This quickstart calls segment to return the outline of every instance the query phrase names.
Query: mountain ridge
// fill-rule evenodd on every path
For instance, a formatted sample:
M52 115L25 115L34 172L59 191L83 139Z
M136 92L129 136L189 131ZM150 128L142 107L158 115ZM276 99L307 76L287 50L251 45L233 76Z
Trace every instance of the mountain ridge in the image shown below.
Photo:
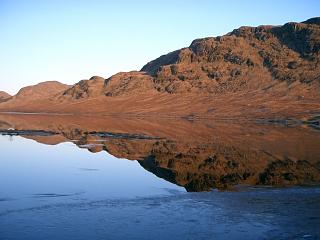
M62 84L43 94L29 92L30 94L17 94L7 101L0 104L0 111L46 112L65 113L117 114L179 116L226 117L284 118L293 117L303 118L320 114L320 70L319 66L320 58L320 17L315 17L300 23L289 22L281 26L264 25L256 27L243 26L230 32L223 36L195 39L190 46L165 54L143 66L140 71L122 72L116 74L107 79L95 76L87 80L82 80L72 86ZM24 101L16 102L17 97Z

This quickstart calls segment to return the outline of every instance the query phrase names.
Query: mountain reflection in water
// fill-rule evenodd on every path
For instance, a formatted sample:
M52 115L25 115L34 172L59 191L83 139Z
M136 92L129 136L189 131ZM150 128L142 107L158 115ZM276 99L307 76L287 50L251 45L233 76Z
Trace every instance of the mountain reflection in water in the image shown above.
M2 134L17 135L45 144L53 145L64 142L71 142L94 153L102 151L106 151L116 157L131 160L137 160L143 168L161 178L183 187L188 191L192 192L209 191L214 188L223 189L232 189L233 186L241 184L250 185L268 185L279 186L320 184L320 132L305 126L287 126L259 124L244 122L239 123L208 120L190 121L179 119L144 119L134 118L61 116L29 115L14 115L2 114L0 118L0 128Z

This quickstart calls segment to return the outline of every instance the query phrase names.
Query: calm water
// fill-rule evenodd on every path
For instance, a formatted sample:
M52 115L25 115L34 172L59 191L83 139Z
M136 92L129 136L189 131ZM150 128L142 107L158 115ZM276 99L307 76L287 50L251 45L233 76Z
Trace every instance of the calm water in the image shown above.
M310 180L307 176L311 175L314 180L318 177L314 161L319 163L318 144L313 141L318 139L318 132L302 129L290 134L300 140L288 140L284 150L286 154L285 159L280 159L283 147L278 148L271 143L286 137L287 128L278 130L269 136L272 141L268 142L261 128L256 136L263 136L263 144L259 145L259 138L250 133L251 139L256 144L248 149L236 144L236 138L222 146L225 132L215 136L219 142L210 141L201 134L189 141L169 139L117 135L110 138L100 133L98 137L96 133L84 134L70 127L59 134L44 136L38 134L26 136L8 136L0 135L1 156L0 161L0 239L227 239L320 239L320 187L294 186L301 181ZM270 155L277 156L277 164L265 165L263 160L268 161ZM269 183L275 184L275 179L280 183L290 183L291 187L271 187ZM5 126L18 127L17 121L6 121ZM34 127L29 123L29 129L45 129L38 125ZM303 159L304 161L295 160L296 165L287 159ZM227 189L228 191L216 191L214 187ZM267 167L260 175L254 174ZM222 165L221 159L225 159L227 165ZM176 135L184 136L181 130ZM300 170L303 166L309 173ZM49 124L51 129L59 129ZM230 152L234 160L230 162Z

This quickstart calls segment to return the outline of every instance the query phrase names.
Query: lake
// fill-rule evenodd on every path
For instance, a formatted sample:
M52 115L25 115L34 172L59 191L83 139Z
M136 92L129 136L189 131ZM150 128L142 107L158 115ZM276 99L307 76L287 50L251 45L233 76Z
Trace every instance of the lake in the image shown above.
M108 116L72 116L0 114L0 239L227 239L320 239L320 133L318 129L303 124L255 122L173 119L124 118Z

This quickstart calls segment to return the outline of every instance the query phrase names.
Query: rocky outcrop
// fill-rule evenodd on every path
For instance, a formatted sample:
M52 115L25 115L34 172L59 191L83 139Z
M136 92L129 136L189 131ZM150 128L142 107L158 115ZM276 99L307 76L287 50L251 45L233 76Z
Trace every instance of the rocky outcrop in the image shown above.
M62 96L59 98L76 99L74 100L80 99L84 99L97 97L101 95L103 91L103 88L105 79L101 77L97 76L93 76L88 80L82 80L80 81L70 88L63 92Z
M145 73L134 71L133 72L123 73L119 73L105 80L104 93L107 96L118 96L131 95L149 92L154 90L153 81L151 76Z

